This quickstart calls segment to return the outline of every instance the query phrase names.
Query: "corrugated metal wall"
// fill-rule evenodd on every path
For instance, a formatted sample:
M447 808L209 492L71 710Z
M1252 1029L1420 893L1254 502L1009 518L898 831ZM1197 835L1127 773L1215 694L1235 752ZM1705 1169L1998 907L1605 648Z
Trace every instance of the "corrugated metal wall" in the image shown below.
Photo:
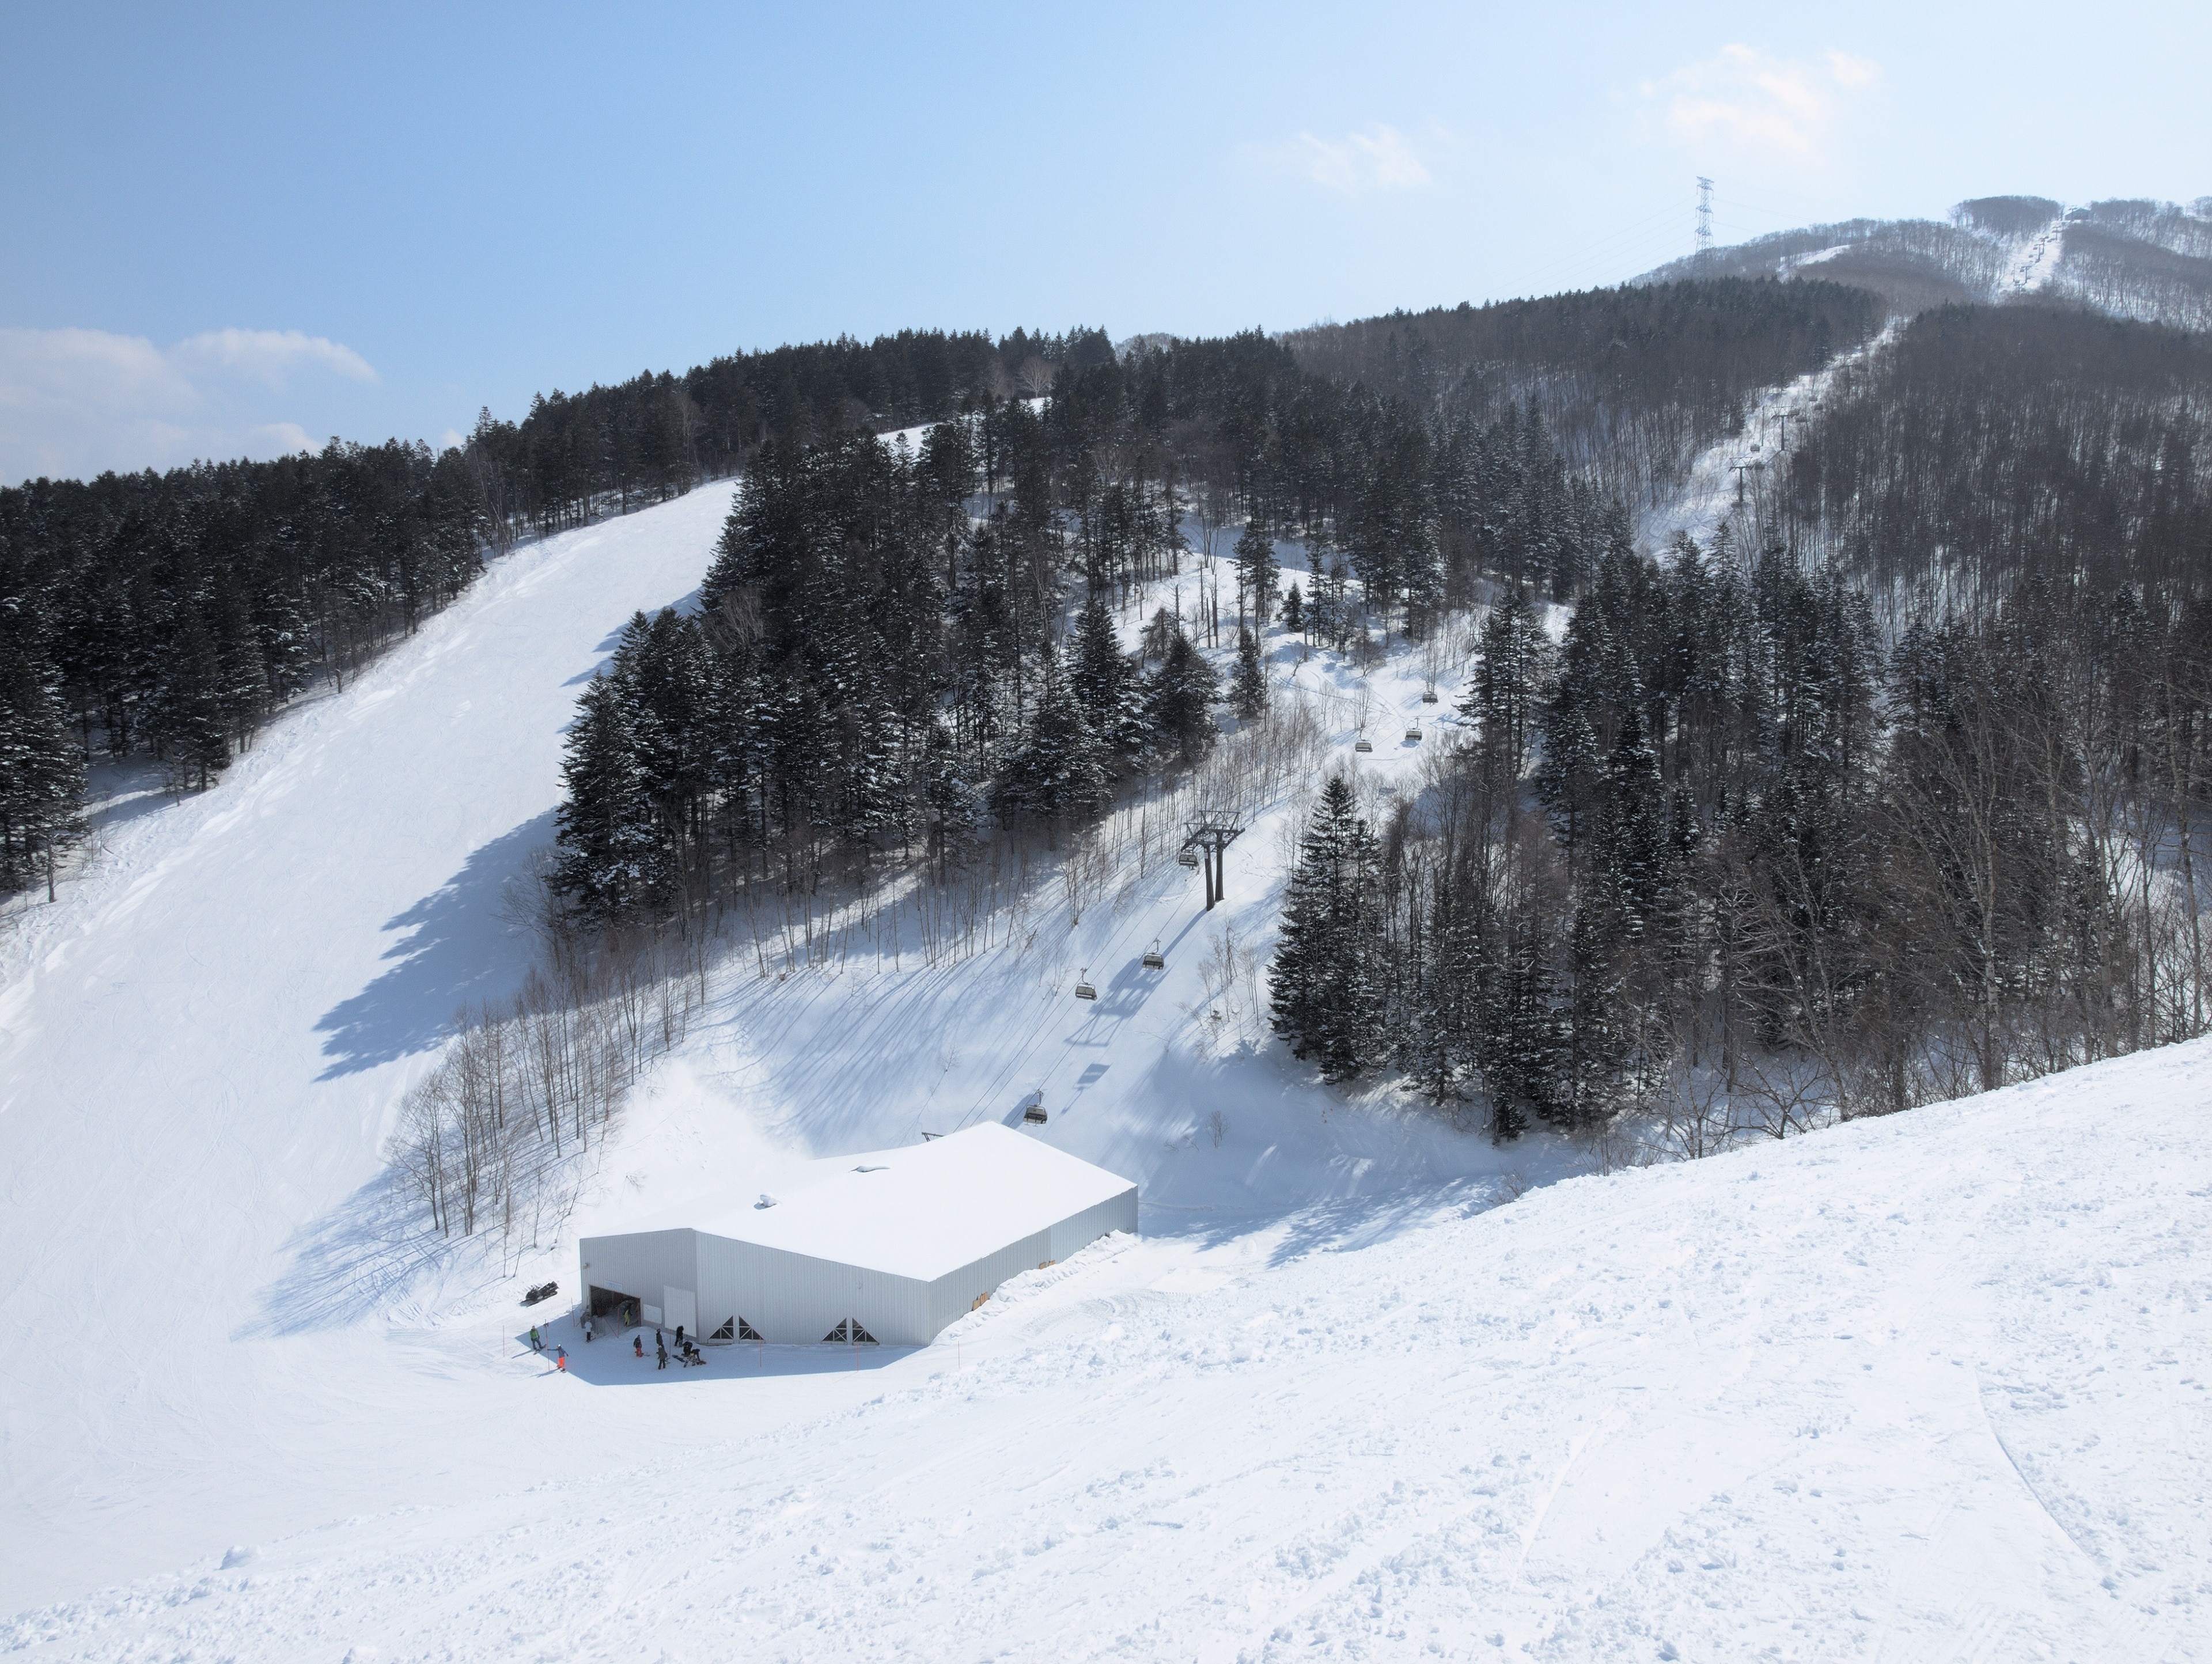
M711 1334L728 1316L742 1316L769 1342L819 1343L840 1321L855 1318L879 1343L922 1345L933 1332L925 1332L927 1285L915 1279L701 1233L699 1236L700 1314L702 1327Z
M1052 1233L1048 1230L1034 1234L1003 1249L938 1278L930 1284L930 1339L972 1309L978 1296L994 1291L1000 1283L1051 1258Z
M1063 1259L1103 1236L1120 1230L1135 1235L1139 1228L1138 1191L1133 1184L1121 1193L1054 1224L1051 1231L1053 1260Z
M728 1317L741 1317L771 1343L818 1343L843 1320L857 1320L879 1343L924 1345L1006 1278L1046 1261L1063 1259L1109 1231L1137 1230L1137 1192L1133 1187L929 1283L684 1229L583 1239L580 1250L585 1298L592 1285L634 1295L646 1306L661 1307L665 1287L696 1291L699 1330L712 1334Z
M667 1230L586 1238L580 1242L580 1295L588 1303L590 1287L596 1286L632 1295L644 1306L660 1309L665 1287L697 1288L697 1233L687 1228Z

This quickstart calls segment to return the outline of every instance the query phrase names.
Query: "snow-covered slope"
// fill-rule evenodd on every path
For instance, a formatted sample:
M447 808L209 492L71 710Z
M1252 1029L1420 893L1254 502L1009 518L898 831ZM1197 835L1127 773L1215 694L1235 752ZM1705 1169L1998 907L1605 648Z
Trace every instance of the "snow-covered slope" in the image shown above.
M1562 1183L1497 1208L1443 1187L1395 1208L1313 1209L1249 1236L1109 1241L1029 1279L927 1348L856 1371L832 1355L814 1414L763 1424L771 1388L741 1354L690 1380L592 1347L578 1379L481 1356L453 1369L526 1396L585 1403L609 1430L597 1444L548 1450L538 1485L344 1523L16 1619L6 1637L30 1657L1340 1658L2193 1660L2212 1654L2212 1581L2205 1571L2207 1231L2212 1229L2212 1048L2198 1044L2082 1070L2031 1086L1700 1163ZM678 1454L622 1451L629 1403L687 1399L716 1406L720 1425Z
M696 586L730 500L724 484L657 510L524 549L344 690L286 715L212 792L105 829L106 852L58 903L20 914L0 987L0 1328L6 1539L0 1589L20 1599L63 1592L198 1551L217 1521L231 1530L404 1498L422 1484L423 1465L369 1406L390 1376L447 1367L366 1319L404 1266L375 1206L379 1147L397 1099L462 1001L511 987L528 948L501 917L502 883L551 834L560 743L576 693L633 608L675 603ZM519 1479L539 1461L486 1442L485 1461Z
M1872 340L1835 356L1826 364L1783 386L1767 389L1747 409L1741 432L1706 448L1694 459L1680 492L1665 507L1643 515L1638 529L1647 546L1661 549L1680 532L1706 545L1723 520L1731 522L1740 547L1760 548L1766 528L1761 518L1771 492L1770 469L1779 477L1793 430L1800 439L1823 412L1838 378L1863 367L1893 343L1900 325L1893 319Z
M550 835L561 727L624 616L691 589L729 502L726 487L520 552L354 686L286 718L215 793L110 829L109 851L58 907L33 909L6 950L0 1391L5 1470L0 1637L33 1655L807 1656L1399 1655L1529 1647L1539 1656L1978 1656L2187 1657L2205 1592L2187 1546L2203 1479L2200 1241L2212 1190L2201 1047L1706 1164L1531 1189L1576 1169L1575 1153L1540 1138L1502 1152L1425 1110L1323 1091L1266 1046L1247 959L1269 944L1293 809L1270 804L1230 852L1224 908L1170 861L1042 886L972 956L932 967L856 932L803 968L735 958L685 1042L654 1071L577 1216L512 1270L475 1254L437 1255L383 1205L377 1151L392 1108L460 999L509 985L526 949L500 914L501 883ZM924 1351L741 1347L665 1376L541 1307L575 1367L564 1377L517 1345L519 1282L574 1278L577 1235L630 1225L720 1180L771 1190L785 1165L1018 1114L1036 1095L1051 1116L1036 1135L1141 1182L1144 1233L1026 1278ZM1358 675L1275 636L1273 663L1378 800L1415 786L1442 714L1404 659ZM1352 751L1363 698L1374 753Z
M1258 1058L1252 988L1223 990L1204 963L1224 926L1264 951L1289 805L1279 804L1229 855L1230 907L1202 915L1195 878L1171 863L1111 882L1074 923L1066 894L1047 884L1025 914L996 920L996 945L945 969L848 953L776 981L733 961L689 1043L659 1069L583 1211L518 1267L436 1253L388 1203L379 1153L397 1105L463 1001L506 993L527 963L528 940L503 917L504 884L551 835L560 740L577 692L632 610L681 600L703 573L730 498L727 486L522 550L348 689L286 715L211 793L106 828L104 853L57 905L26 911L0 960L0 1247L13 1272L0 1301L0 1462L9 1524L0 1544L0 1610L154 1571L224 1543L287 1533L350 1514L514 1485L553 1466L603 1467L722 1433L726 1412L696 1397L619 1408L551 1398L503 1372L519 1327L512 1271L573 1284L577 1234L630 1225L644 1210L733 1175L760 1188L793 1160L904 1143L1048 1097L1048 1139L1144 1182L1148 1229L1207 1225L1500 1169L1491 1146L1418 1113L1352 1107ZM1403 666L1372 678L1377 789L1410 779L1423 752L1389 727L1419 706L1418 678ZM1350 760L1355 678L1340 665L1299 672ZM1536 1147L1509 1163L1536 1178L1562 1170L1565 1152ZM1139 975L1138 954L1159 936L1167 970ZM1079 1005L1069 985L1088 966L1103 997ZM819 1403L802 1377L787 1407Z
M2069 210L2047 197L1979 198L1956 205L1948 222L1863 219L1777 233L1667 264L1632 281L1647 282L1726 276L1821 277L1869 288L1884 296L1900 316L1948 303L1994 303L2044 298L2084 306L2112 315L2196 330L2212 325L2212 197L2187 206L2144 200L2108 200Z

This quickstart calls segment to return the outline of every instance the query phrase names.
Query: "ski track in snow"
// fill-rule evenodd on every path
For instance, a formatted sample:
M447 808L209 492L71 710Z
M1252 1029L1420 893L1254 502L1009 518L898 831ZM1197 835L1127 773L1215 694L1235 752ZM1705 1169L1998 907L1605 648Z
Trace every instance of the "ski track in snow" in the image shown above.
M1076 924L1047 885L1024 936L944 970L866 953L777 979L732 963L688 1041L655 1070L568 1228L504 1278L469 1254L430 1261L380 1203L380 1136L460 997L502 992L526 957L498 916L499 884L550 832L561 729L624 617L696 585L729 500L726 486L521 550L346 690L288 715L212 793L129 822L61 905L24 914L3 991L8 1347L0 1356L7 1515L0 1649L33 1657L791 1658L1529 1656L1542 1659L2205 1658L2204 1232L2212 1221L2212 1050L2199 1043L1692 1165L1590 1178L1551 1139L1498 1151L1424 1112L1331 1095L1285 1071L1253 1013L1204 970L1222 927L1267 951L1290 807L1276 805L1229 851L1227 907L1206 916L1181 868L1109 886ZM520 1284L575 1275L575 1236L622 1226L721 1174L769 1188L781 1164L1012 1112L1034 1091L1052 1114L1041 1137L1142 1181L1145 1229L1019 1278L927 1349L722 1348L705 1372L664 1376L550 1316L574 1369L562 1377L518 1347ZM1358 675L1273 635L1273 669L1317 700L1339 759L1380 798L1413 787L1425 750L1395 738L1405 716L1449 720L1403 655L1365 679L1376 752L1352 754ZM1067 988L1087 965L1102 998L1079 1007ZM1157 934L1169 969L1135 963Z
M1665 510L1644 515L1639 528L1647 545L1660 551L1680 531L1705 544L1735 507L1738 465L1761 469L1779 454L1787 434L1778 419L1786 411L1790 428L1815 416L1829 396L1838 373L1864 365L1893 342L1901 325L1893 319L1872 339L1784 386L1765 389L1749 404L1741 432L1708 447L1693 460L1682 494Z
M2021 240L1997 287L1996 298L2001 300L2026 296L2048 286L2056 273L2063 252L2064 221L2063 213L2039 231Z

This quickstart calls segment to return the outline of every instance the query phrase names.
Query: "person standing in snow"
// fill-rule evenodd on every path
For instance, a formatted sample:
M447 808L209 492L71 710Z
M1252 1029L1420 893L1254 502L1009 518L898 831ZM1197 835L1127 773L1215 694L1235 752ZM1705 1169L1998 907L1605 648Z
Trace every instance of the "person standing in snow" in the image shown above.
M587 1316L582 1323L583 1337L587 1344L591 1342L593 1338L592 1320Z
M635 1354L637 1358L641 1360L644 1355L642 1345L642 1339L641 1334L633 1336Z
M657 1369L665 1370L667 1362L668 1355L665 1339L656 1331L656 1342Z
M566 1373L566 1357L564 1346L556 1345L556 1369L560 1372Z
M543 1344L539 1331L534 1323L529 1331L529 1339L532 1350L535 1352L543 1351Z

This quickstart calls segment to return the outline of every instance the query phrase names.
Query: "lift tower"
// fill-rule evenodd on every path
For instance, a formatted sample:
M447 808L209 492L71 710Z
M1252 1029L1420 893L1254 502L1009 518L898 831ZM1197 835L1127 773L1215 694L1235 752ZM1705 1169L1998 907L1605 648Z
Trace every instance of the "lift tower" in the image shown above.
M1226 896L1224 860L1226 847L1242 835L1243 829L1234 814L1223 811L1200 808L1195 818L1187 822L1182 852L1203 853L1206 889L1206 910L1210 910Z

